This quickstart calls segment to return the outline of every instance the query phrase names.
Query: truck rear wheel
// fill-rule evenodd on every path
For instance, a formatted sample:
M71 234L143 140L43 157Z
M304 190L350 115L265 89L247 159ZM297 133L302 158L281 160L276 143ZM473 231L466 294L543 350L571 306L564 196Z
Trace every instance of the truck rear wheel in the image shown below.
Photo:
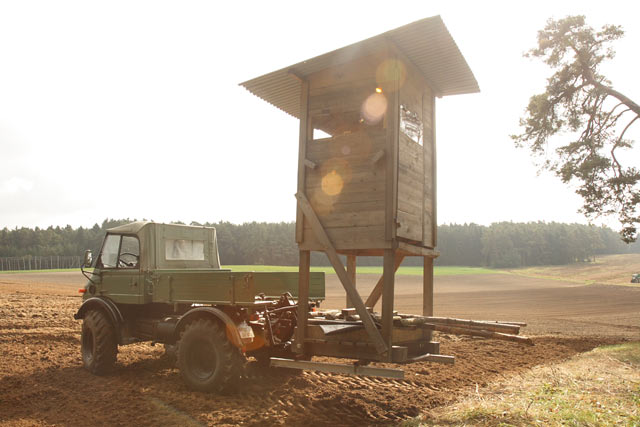
M239 378L244 357L240 351L227 339L225 327L209 319L199 319L187 325L181 335L178 345L178 366L183 379L192 390L223 393L230 390L234 384Z
M113 326L105 314L99 310L91 310L85 315L82 327L81 350L84 367L95 375L102 375L110 371L113 367L115 363L117 355L117 344L115 331Z

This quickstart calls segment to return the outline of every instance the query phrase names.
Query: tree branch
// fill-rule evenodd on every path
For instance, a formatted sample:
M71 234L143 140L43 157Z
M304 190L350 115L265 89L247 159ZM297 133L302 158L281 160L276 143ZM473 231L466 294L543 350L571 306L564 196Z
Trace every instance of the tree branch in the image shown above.
M623 130L615 143L612 148L611 153L612 158L614 161L618 170L619 175L622 176L622 167L618 161L615 155L614 151L618 148L620 143L621 143L624 136L624 135L629 128L640 116L636 116L627 124Z
M606 93L614 97L629 107L633 111L640 116L640 105L636 103L632 100L623 94L612 88L599 82L595 77L593 71L587 66L583 62L579 57L579 59L582 69L583 74L588 82L605 93Z

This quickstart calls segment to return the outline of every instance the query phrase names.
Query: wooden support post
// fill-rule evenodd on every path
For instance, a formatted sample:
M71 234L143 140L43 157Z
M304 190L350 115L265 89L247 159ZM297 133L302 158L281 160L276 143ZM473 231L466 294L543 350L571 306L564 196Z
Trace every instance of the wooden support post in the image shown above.
M366 331L377 351L381 355L386 355L389 359L391 355L390 347L387 346L360 297L352 283L331 241L306 196L302 193L297 193L296 196L299 206L317 238L322 245L336 273L347 293L363 323Z
M365 306L373 308L377 303L382 295L384 275L380 277L380 278L374 288L371 292L365 303ZM404 259L404 255L396 255L396 258L394 268L394 273L398 269Z
M392 348L393 320L394 296L395 272L394 264L395 260L395 249L384 249L383 270L383 281L382 304L382 334L384 341L388 348ZM388 354L388 361L392 361L390 351Z
M299 153L298 168L298 179L297 192L304 192L306 177L306 151L307 141L309 134L310 121L308 119L309 82L303 79L301 86L300 111ZM298 207L296 215L296 242L298 243L303 242L304 222L302 211Z
M432 98L432 116L431 120L432 124L432 139L433 143L432 154L432 166L433 198L432 207L433 205L432 221L432 225L433 245L434 249L437 245L437 168L436 145L436 120L435 122L436 114L436 109L435 98Z
M428 256L423 256L423 316L433 316L434 291L433 258ZM433 332L430 330L423 330L424 338L430 342L433 338Z
M385 154L386 161L385 182L385 240L389 241L395 240L397 232L397 220L396 216L398 201L398 162L399 128L398 123L400 114L399 87L399 78L397 77L390 83L392 91L388 95L388 109L385 118L385 123L387 131ZM400 72L395 72L396 76L399 76Z
M356 281L356 255L352 255L348 254L347 257L347 274L350 278L354 287L357 288ZM353 305L348 295L346 297L346 308L350 308L354 306Z
M433 316L434 296L434 287L433 264L433 258L425 256L424 258L423 281L423 316Z
M294 352L298 354L303 354L305 350L304 343L309 309L308 307L310 272L310 251L299 251L299 272L298 295L297 324Z

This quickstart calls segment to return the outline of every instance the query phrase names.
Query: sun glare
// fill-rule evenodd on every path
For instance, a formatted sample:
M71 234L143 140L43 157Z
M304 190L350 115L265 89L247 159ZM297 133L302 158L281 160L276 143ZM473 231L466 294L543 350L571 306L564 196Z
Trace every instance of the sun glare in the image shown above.
M367 98L362 105L361 110L361 115L365 122L370 125L374 125L378 123L384 116L386 112L387 108L387 100L385 96L381 93L374 93Z
M324 193L330 196L334 196L341 193L344 185L344 181L341 175L334 169L322 178L321 186Z

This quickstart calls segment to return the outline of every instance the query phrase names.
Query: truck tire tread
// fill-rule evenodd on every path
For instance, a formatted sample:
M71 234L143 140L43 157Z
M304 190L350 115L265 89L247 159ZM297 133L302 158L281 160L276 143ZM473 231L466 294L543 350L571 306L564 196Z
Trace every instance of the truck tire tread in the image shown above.
M115 330L105 313L99 310L90 310L84 317L82 329L82 357L85 368L95 375L104 375L112 370L117 358L117 344Z
M190 388L199 391L221 393L229 392L233 390L243 372L245 358L239 349L228 340L224 327L217 322L200 318L187 325L181 333L178 343L177 362L182 378ZM206 373L199 376L194 373L194 367L190 365L190 352L198 350L195 345L198 341L206 343L215 354L215 366L211 374L205 377Z

